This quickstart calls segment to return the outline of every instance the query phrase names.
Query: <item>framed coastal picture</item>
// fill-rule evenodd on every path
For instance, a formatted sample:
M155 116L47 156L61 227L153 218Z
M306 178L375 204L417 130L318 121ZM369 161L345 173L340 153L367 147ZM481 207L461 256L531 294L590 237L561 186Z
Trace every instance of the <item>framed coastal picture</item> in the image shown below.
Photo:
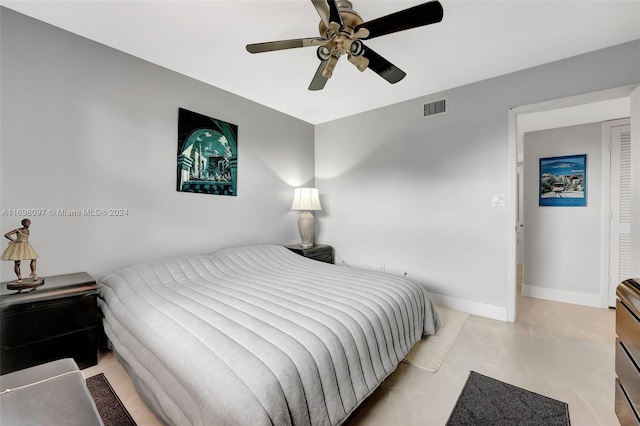
M540 181L539 190L539 206L583 207L587 205L587 158L586 154L542 158L539 159L539 177Z
M177 179L177 191L184 192L237 196L237 172L238 126L221 120L183 109L179 107L178 122Z

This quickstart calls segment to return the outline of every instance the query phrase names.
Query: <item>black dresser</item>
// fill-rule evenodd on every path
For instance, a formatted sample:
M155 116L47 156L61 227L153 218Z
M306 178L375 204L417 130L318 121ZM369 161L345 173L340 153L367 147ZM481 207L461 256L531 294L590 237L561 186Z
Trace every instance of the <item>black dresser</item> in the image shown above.
M323 244L315 244L309 248L301 248L300 245L290 245L285 247L294 252L305 257L315 260L327 263L334 263L334 254L333 249L331 246Z
M81 369L97 364L99 328L96 282L88 273L82 272L71 274L45 277L45 283L34 291L24 290L20 293L8 289L5 282L0 290L0 375L63 358L73 358Z
M640 425L640 372L639 368L640 362L640 279L628 279L619 284L616 290L616 343L615 366L616 377L615 392L615 408L616 414L622 426L633 425Z

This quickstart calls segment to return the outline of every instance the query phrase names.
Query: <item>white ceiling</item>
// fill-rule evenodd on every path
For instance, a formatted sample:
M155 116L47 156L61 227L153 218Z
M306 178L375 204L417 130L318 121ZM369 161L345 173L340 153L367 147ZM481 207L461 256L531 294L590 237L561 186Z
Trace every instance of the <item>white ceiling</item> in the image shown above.
M245 49L246 44L266 41L318 36L317 29L320 18L309 0L159 1L148 0L132 1L40 1L0 1L4 6L122 51L236 94L313 124L320 123L523 69L633 40L640 39L640 1L518 0L486 1L441 0L444 10L443 22L373 39L365 43L407 73L407 78L392 86L370 70L361 73L343 57L323 91L311 92L307 88L319 64L314 47L251 55ZM424 1L394 1L352 0L354 9L366 21L419 4Z

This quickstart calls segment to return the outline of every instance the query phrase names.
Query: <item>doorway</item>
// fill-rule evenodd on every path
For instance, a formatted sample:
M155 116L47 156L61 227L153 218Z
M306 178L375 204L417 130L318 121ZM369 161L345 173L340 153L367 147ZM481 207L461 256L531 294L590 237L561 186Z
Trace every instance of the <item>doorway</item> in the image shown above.
M517 320L517 296L518 274L520 262L524 257L522 251L522 227L526 227L526 218L519 214L521 210L521 200L524 195L521 185L521 174L518 165L524 161L524 153L523 144L525 132L563 127L587 123L602 122L618 118L630 116L630 93L638 86L634 85L588 94L530 105L523 106L509 110L509 142L510 172L513 184L510 189L509 218L508 224L510 232L509 261L508 267L509 281L507 311L508 321L513 322ZM602 294L602 306L608 306L609 288L603 285ZM608 220L606 233L608 238Z

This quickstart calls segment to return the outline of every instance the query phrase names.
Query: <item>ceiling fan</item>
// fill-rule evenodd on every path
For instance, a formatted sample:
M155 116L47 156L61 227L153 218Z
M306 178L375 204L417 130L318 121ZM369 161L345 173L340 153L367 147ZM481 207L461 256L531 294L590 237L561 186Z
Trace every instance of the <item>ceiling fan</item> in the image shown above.
M321 90L331 76L340 56L346 54L349 61L362 72L369 68L393 85L407 76L404 72L368 47L361 41L405 30L439 22L443 19L443 9L438 0L428 2L366 22L353 10L351 2L346 0L311 0L321 19L319 26L320 37L293 39L251 44L246 45L247 52L258 53L304 47L317 46L317 55L321 62L309 86L309 90Z

